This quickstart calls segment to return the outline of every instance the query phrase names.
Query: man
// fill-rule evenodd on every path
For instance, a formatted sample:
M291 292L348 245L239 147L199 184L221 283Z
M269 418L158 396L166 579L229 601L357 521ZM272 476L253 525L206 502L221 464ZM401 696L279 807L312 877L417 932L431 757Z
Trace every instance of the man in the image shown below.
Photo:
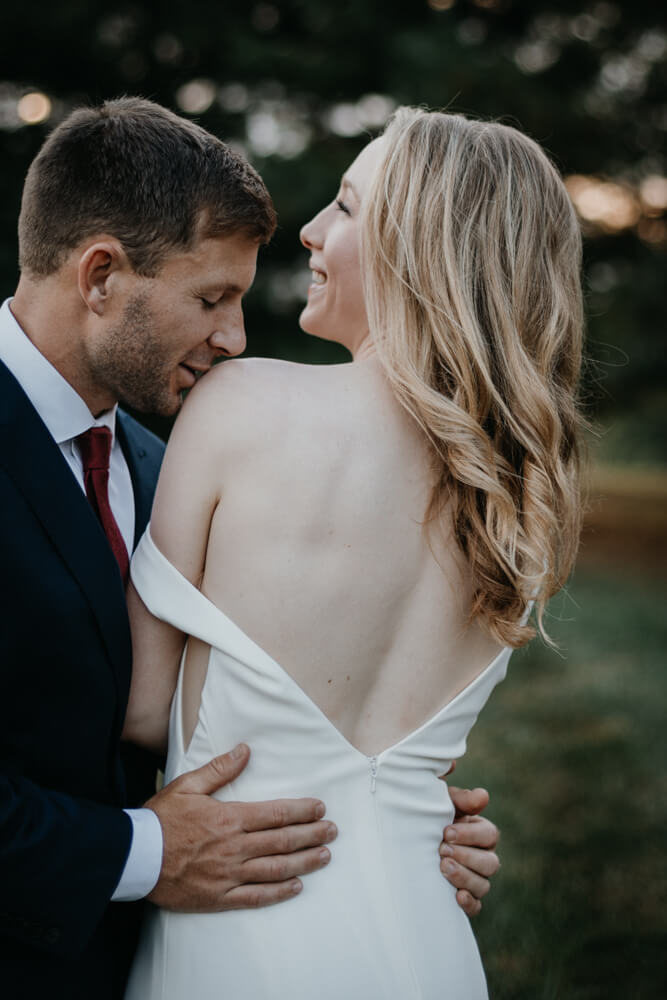
M130 98L75 112L52 133L28 172L19 222L20 281L14 298L0 310L0 490L4 505L0 549L3 579L2 678L0 745L0 981L11 998L107 998L120 996L136 933L129 901L146 897L164 907L200 911L281 902L301 889L300 877L325 865L336 829L317 800L223 804L210 796L246 765L250 750L242 745L153 795L148 783L136 793L145 808L129 810L119 744L130 681L131 647L124 591L129 556L147 522L162 454L162 443L116 407L119 398L141 412L177 413L182 393L221 356L234 356L246 347L241 300L254 277L257 251L276 228L273 207L262 181L245 161L208 133L149 102ZM452 881L464 892L460 902L472 913L496 866L494 826L472 816L458 830ZM456 803L472 815L485 805L484 795L463 793Z

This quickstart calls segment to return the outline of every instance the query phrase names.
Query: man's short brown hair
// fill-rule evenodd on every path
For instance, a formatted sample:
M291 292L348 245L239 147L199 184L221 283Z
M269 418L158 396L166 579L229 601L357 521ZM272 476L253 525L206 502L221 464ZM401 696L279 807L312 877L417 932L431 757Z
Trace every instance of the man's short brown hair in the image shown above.
M198 239L243 233L260 244L269 240L276 226L275 212L268 191L258 174L242 156L199 126L150 101L132 96L106 102L99 107L74 110L49 136L27 172L19 221L19 253L21 269L42 277L56 272L72 249L89 236L104 232L120 240L136 273L148 276L156 275L169 252L189 249Z

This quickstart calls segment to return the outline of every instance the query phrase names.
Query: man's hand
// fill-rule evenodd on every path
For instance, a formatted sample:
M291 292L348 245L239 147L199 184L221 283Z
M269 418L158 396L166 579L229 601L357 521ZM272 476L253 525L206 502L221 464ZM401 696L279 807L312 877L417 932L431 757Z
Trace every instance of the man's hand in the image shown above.
M445 828L440 846L441 872L458 890L456 896L458 903L469 917L479 913L482 907L481 899L487 894L490 888L489 880L499 869L500 863L495 850L499 837L499 831L492 822L478 815L485 809L489 801L489 796L486 790L479 788L472 790L449 787L449 794L456 810L455 822Z
M286 900L301 891L302 884L298 876L323 868L330 859L330 851L324 846L338 835L335 825L322 819L326 807L316 799L280 800L257 803L221 802L211 797L212 793L236 778L244 770L250 755L248 747L241 743L231 752L215 758L199 769L180 776L145 803L156 813L162 826L164 845L162 868L158 882L147 899L167 909L196 912L210 912L235 908L262 906Z

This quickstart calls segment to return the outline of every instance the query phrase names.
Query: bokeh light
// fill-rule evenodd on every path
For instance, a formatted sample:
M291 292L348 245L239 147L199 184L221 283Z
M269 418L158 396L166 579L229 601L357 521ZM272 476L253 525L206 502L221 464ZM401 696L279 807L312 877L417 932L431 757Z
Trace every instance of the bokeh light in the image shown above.
M24 95L18 102L17 107L17 113L20 120L26 124L38 124L48 119L52 110L52 103L48 96L40 92L32 92Z
M646 214L657 214L661 213L667 209L667 177L655 175L647 176L641 183L639 190L643 208Z
M176 100L179 107L184 111L190 114L200 114L206 111L212 104L215 99L216 93L215 85L210 80L202 79L196 79L185 84L176 91Z
M639 221L641 212L637 197L630 188L619 183L581 175L572 175L566 179L566 185L571 198L581 218L596 225L609 232L615 232L632 227Z
M427 0L428 6L432 9L436 11L445 11L451 9L455 4L457 0Z

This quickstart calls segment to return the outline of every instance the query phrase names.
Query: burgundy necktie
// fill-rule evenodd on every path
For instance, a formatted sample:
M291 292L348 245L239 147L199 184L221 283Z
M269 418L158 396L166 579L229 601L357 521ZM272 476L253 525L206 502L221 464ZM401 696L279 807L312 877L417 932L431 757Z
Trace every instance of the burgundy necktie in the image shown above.
M111 509L108 496L109 466L112 438L111 431L106 427L100 426L91 428L76 438L80 449L83 463L85 491L89 501L101 523L110 545L119 565L123 582L128 582L129 562L127 550L119 528Z

